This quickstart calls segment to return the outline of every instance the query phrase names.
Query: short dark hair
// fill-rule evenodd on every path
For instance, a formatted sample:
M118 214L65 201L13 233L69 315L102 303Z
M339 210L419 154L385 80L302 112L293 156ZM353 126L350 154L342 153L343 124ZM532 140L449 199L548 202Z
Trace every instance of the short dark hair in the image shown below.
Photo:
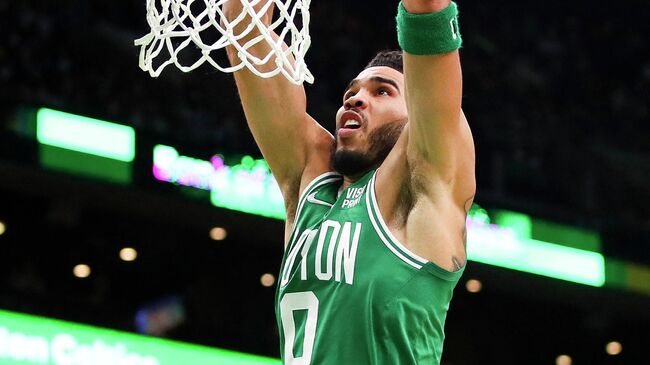
M403 58L401 50L385 50L377 53L372 60L368 63L364 69L377 66L384 66L392 68L403 74Z

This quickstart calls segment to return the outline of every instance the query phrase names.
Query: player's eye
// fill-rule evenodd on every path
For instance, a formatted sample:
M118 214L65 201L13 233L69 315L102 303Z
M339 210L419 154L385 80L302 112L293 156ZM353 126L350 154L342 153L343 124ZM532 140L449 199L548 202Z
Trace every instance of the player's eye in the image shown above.
M390 95L390 90L384 87L382 87L377 89L377 94L380 95Z

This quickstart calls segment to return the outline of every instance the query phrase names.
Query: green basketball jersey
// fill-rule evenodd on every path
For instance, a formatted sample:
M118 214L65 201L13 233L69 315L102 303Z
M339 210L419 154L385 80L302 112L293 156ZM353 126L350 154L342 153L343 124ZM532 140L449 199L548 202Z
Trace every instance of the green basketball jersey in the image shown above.
M301 195L291 236L283 258L276 296L276 316L278 322L283 363L287 365L403 365L413 364L439 365L444 337L444 324L453 289L464 271L449 272L411 252L391 234L379 212L374 187L376 171L371 171L339 194L342 178L334 173L323 174L311 182Z

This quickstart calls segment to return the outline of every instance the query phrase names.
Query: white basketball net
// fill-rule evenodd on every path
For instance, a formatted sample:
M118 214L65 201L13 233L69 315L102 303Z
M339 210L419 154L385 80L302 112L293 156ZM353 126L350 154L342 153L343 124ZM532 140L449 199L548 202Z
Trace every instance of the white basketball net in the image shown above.
M281 73L294 84L301 84L305 81L313 84L313 77L305 64L304 57L311 43L309 33L309 10L310 0L268 0L257 13L253 7L266 0L198 0L196 5L201 1L205 3L205 9L196 14L192 14L194 0L147 0L147 20L152 32L135 41L135 45L140 47L139 67L154 77L158 77L166 66L173 64L183 72L189 72L207 62L220 71L230 73L246 67L260 77L269 78ZM224 48L231 44L238 52L240 63L222 66L211 56L213 52ZM244 11L229 23L222 11L222 5L228 1L240 1ZM198 47L201 55L197 60L184 65L179 62L179 53L191 45ZM247 51L259 42L267 42L270 46L270 52L260 59ZM268 27L264 25L261 19L273 3L279 16ZM271 61L273 58L276 68L271 71L261 72L255 67ZM217 30L221 36L215 41L204 42L202 35ZM235 35L232 30L245 19L250 22L242 33ZM239 42L252 32L260 34L242 44ZM294 21L299 15L303 22L300 30ZM279 35L276 41L272 36L273 31ZM161 63L154 67L153 60Z

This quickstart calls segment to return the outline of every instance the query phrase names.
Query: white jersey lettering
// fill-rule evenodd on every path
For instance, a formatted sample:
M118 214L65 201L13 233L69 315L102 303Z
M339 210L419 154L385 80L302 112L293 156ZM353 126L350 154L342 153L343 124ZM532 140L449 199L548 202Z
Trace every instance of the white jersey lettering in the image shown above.
M296 243L292 246L288 255L282 272L280 284L284 288L289 282L298 260L300 267L300 280L308 280L310 275L315 275L316 279L323 281L333 280L341 283L343 279L346 284L353 285L357 251L363 223L343 222L327 220L322 223L320 229L307 229L299 235ZM309 260L309 251L314 249L313 259ZM312 273L308 268L309 264L313 269ZM313 245L317 235L317 244Z
M317 278L321 280L329 280L332 278L333 264L333 253L340 230L341 226L338 221L327 220L322 224L317 244L315 260L315 273ZM330 229L331 227L333 230L328 246L327 253L327 258L325 271L322 270L322 257L326 238Z
M351 222L345 222L342 231L338 244L336 259L336 270L335 279L337 282L341 282L341 274L343 269L345 276L345 283L352 285L354 277L354 270L359 238L361 230L361 223L356 223L352 242L350 242Z

